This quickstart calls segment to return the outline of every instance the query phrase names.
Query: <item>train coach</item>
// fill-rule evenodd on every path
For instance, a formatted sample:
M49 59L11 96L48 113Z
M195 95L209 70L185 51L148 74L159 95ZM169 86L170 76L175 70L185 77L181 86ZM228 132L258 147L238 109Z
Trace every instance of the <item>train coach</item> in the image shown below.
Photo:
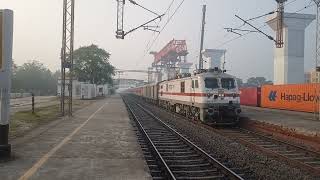
M154 84L150 84L140 87L130 89L129 92L141 97L146 101L151 102L165 109L182 115L188 118L201 121L205 123L220 125L233 125L238 123L239 119L239 115L241 111L240 106L239 90L236 82L236 78L218 69L212 69L208 70L203 70L192 75L186 75L171 80L167 80Z

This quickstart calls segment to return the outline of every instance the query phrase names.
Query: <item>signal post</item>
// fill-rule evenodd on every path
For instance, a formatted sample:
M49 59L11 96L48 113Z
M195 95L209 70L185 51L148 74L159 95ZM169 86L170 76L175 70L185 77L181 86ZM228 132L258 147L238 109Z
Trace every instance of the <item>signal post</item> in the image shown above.
M0 159L10 157L11 153L11 146L8 141L9 128L10 112L10 102L11 82L12 60L13 23L13 11L5 9L6 10L0 10Z

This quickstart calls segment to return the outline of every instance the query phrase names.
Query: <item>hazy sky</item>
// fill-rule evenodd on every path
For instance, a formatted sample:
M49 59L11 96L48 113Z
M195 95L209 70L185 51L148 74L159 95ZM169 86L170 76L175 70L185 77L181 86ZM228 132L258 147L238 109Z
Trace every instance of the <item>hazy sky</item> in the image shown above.
M235 27L243 24L233 16L237 14L246 19L264 14L273 10L276 6L275 0L186 0L165 29L160 35L158 40L150 50L158 51L172 39L187 39L189 53L188 60L196 63L199 49L202 4L207 4L207 20L205 42L205 48L227 48L227 68L231 73L244 79L253 76L263 76L273 80L273 42L260 34L254 33L222 46L220 45L237 36L224 31L223 27ZM12 9L15 13L14 46L13 57L16 63L20 65L29 60L39 60L54 71L60 68L60 56L62 24L62 0L0 0L0 9ZM146 53L146 45L153 36L152 32L140 29L129 35L123 40L115 39L116 21L116 0L76 0L75 44L76 48L94 43L112 53L111 62L116 68L125 69L146 69L153 62L153 57ZM125 12L125 31L145 22L155 16L127 2ZM306 30L305 63L305 69L309 70L313 67L315 43L315 20ZM141 4L159 13L163 13L167 8L172 0L135 0ZM309 4L310 0L288 0L294 2L285 7L287 12L294 12ZM163 25L174 10L182 0L175 0L174 5L159 26ZM252 22L258 27L263 25L267 18L262 18ZM313 6L299 13L315 13L317 9ZM270 28L267 26L262 29L268 33L274 35ZM126 75L132 77L139 76L136 74Z

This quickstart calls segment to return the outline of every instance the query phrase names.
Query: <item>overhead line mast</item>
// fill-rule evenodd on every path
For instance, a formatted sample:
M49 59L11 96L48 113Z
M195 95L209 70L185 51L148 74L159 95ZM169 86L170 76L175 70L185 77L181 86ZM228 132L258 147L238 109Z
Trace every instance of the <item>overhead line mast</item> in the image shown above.
M202 53L204 41L205 25L206 21L205 23L206 19L205 21L206 15L206 5L203 5L202 13L203 11L202 17L202 21L201 36L200 48L199 61L199 69L203 69L203 60Z
M134 1L135 0L127 0L134 5L138 6L143 9L155 15L156 15L156 17L150 20L145 23L134 28L126 32L125 32L123 27L124 17L124 12L125 0L117 0L117 25L116 38L119 39L124 39L125 36L130 33L140 28L144 28L144 30L149 30L155 32L157 32L157 30L148 28L145 28L148 24L158 19L162 20L161 19L164 15L165 14L160 15L149 9L148 9Z
M317 7L317 13L316 30L316 71L320 73L320 0L313 0L315 3Z
M63 0L63 34L62 38L61 59L61 94L60 92L61 98L60 106L61 110L61 115L65 117L65 104L66 104L65 100L67 100L68 106L68 115L72 117L72 94L73 86L72 88L73 76L73 61L74 39L74 8L75 0ZM66 96L65 92L67 86L68 92ZM66 84L66 80L67 78L67 82Z
M278 48L282 48L284 44L283 35L283 26L284 10L284 3L288 0L276 0L277 4L278 2L277 17L277 24L276 41L276 47Z
M317 11L316 32L316 51L315 55L316 71L316 77L318 73L320 77L320 0L313 0L315 3L317 7ZM320 120L320 101L318 101L318 120ZM320 92L319 85L317 89L319 96ZM320 83L320 79L318 79L318 83Z

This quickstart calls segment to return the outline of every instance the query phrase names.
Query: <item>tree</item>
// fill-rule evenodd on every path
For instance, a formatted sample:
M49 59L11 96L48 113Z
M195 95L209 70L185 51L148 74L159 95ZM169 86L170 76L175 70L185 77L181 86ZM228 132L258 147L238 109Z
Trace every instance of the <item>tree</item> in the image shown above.
M271 81L267 81L265 77L252 77L248 79L246 85L244 86L251 87L259 87L263 85L267 85L272 84L274 83Z
M111 65L109 61L110 55L110 53L109 53L103 49L100 48L96 45L91 45L89 46L81 47L78 49L74 51L74 64L75 62L74 70L74 74L76 78L80 81L89 82L95 84L105 84L107 83L112 84L112 75L114 75L114 72L115 68Z
M12 87L13 91L20 92L21 90L24 92L33 92L39 95L52 95L56 94L56 92L57 86L56 81L52 75L51 71L45 67L42 63L39 62L34 60L27 63L25 63L21 66L17 67L14 74L13 73L12 82Z

